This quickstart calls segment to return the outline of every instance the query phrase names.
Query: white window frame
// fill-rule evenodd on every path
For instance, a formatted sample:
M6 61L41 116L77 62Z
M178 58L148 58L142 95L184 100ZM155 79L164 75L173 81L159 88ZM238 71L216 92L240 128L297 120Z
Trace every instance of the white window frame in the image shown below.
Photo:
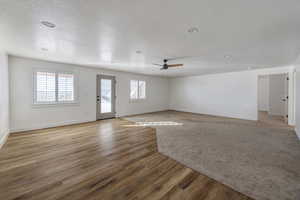
M66 71L51 69L34 69L33 72L33 95L32 93L33 101L33 105L40 106L46 105L44 106L51 105L70 105L77 104L79 103L78 98L78 76L76 72L74 71ZM55 89L56 87L55 94L55 101L51 102L37 102L37 72L42 72L55 73L56 80L55 81ZM58 74L72 74L74 78L73 83L74 96L74 100L72 101L58 101Z
M141 80L131 79L129 83L130 87L129 85L130 89L129 87L130 91L129 93L130 97L129 96L130 100L130 101L134 102L137 101L141 101L146 100L147 96L147 82L145 80ZM131 98L131 81L137 81L137 87L138 85L137 90L137 98ZM139 83L141 82L145 82L145 97L143 98L140 97L140 85Z

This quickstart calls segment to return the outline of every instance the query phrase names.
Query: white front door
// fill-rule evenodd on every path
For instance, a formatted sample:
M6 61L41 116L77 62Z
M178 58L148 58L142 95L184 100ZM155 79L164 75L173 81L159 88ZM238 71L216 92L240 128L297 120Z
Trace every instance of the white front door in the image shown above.
M113 76L99 75L97 77L97 119L103 119L114 118L115 116L115 77Z

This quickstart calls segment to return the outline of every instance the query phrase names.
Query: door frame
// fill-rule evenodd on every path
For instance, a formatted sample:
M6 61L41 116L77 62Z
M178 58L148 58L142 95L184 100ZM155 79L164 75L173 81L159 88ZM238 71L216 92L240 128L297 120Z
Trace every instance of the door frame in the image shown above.
M295 125L295 101L296 103L295 96L295 92L296 94L295 87L295 83L296 79L295 72L295 68L293 67L285 67L287 68L277 69L273 69L257 71L257 76L256 74L257 80L256 79L257 87L257 96L258 94L258 77L264 75L280 74L284 74L288 73L289 77L289 83L288 88L289 86L288 95L289 96L288 103L288 125L293 126ZM259 112L258 109L258 95L257 97L257 115L256 117L258 121Z
M287 73L285 74L284 85L284 96L282 100L284 101L284 117L285 123L289 124L289 100L290 96L289 91L289 79L290 81L289 73Z
M115 76L105 75L99 74L98 76L97 74L96 89L96 119L98 120L114 118L116 117L116 78ZM112 99L111 97L112 103L112 109L110 113L101 113L101 79L108 79L112 81Z

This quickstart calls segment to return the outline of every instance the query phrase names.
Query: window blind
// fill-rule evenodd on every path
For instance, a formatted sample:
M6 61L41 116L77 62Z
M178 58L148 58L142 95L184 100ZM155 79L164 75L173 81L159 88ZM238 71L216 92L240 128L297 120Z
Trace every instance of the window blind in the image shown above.
M139 81L139 98L141 99L145 99L146 97L146 82L144 81Z
M131 80L130 83L130 99L145 99L146 97L146 82L144 81L135 80Z
M131 80L130 83L130 98L133 99L138 99L138 81L136 80Z
M59 73L58 76L58 101L74 101L74 75L72 74L63 74Z
M75 103L76 98L75 93L75 75L72 73L66 73L46 71L36 71L34 74L34 81L35 79L34 86L34 103L37 104L47 104L68 103Z
M39 102L55 102L56 100L56 77L55 73L43 72L37 72L36 77L36 101Z

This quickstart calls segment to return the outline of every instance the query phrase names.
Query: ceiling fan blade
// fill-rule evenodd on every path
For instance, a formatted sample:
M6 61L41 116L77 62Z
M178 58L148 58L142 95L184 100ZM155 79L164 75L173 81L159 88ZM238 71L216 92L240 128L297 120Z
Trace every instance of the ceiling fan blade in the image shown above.
M170 67L182 67L184 65L182 64L171 64L166 66Z
M167 58L168 61L172 61L177 60L188 58L188 56L183 56L179 57L171 57Z
M164 65L153 63L151 64L158 66L162 66Z

